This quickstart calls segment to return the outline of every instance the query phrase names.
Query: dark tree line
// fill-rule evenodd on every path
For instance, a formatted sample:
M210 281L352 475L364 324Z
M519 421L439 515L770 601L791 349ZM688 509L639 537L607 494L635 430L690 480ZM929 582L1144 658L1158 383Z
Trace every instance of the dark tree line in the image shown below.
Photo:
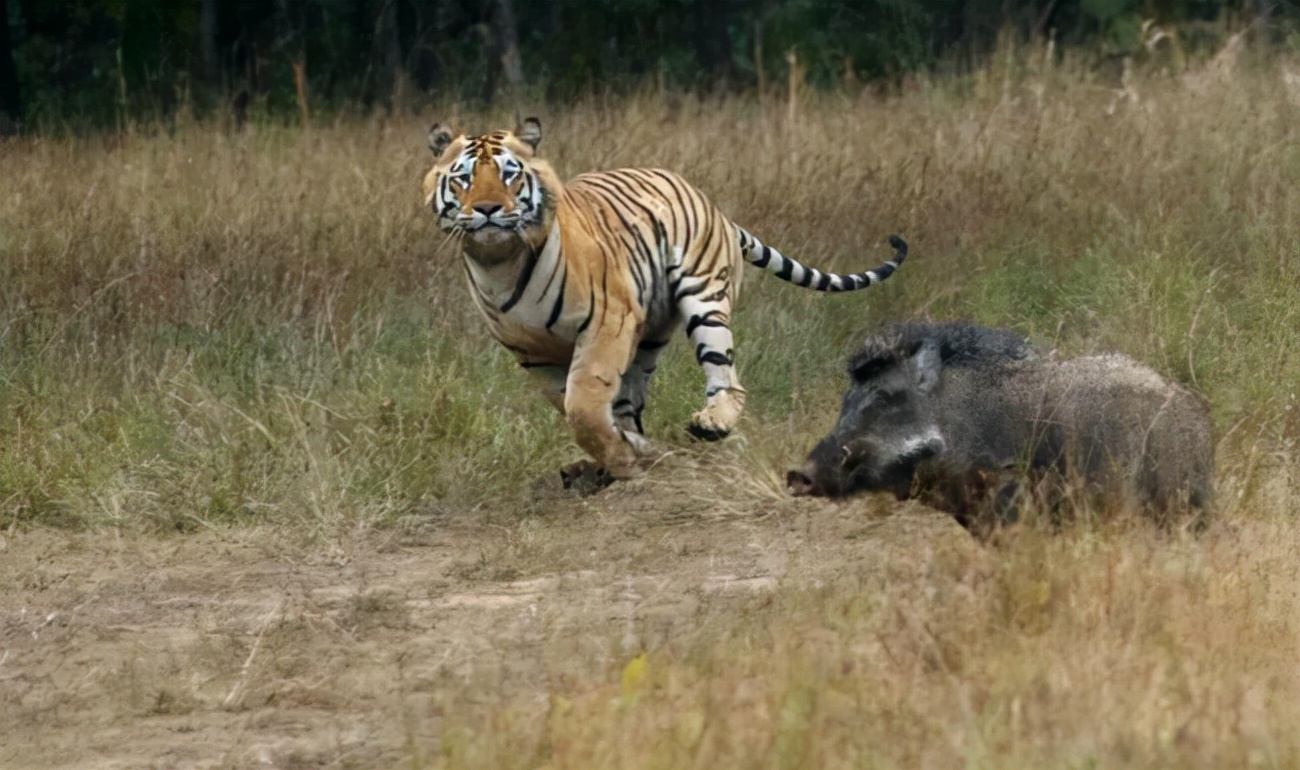
M12 37L9 30L8 0L0 0L0 135L11 133L22 121L22 105L20 95L20 90L11 42Z
M104 124L124 117L165 116L183 106L199 111L230 107L236 115L348 108L398 108L435 94L487 101L507 89L530 88L557 99L598 89L618 89L653 80L671 87L702 89L751 88L784 76L787 51L794 50L813 84L892 78L943 62L957 67L975 65L1003 33L1026 39L1052 34L1061 43L1120 53L1141 46L1141 22L1150 19L1194 37L1199 26L1263 22L1278 36L1300 19L1300 0L631 0L0 0L0 132L26 125Z

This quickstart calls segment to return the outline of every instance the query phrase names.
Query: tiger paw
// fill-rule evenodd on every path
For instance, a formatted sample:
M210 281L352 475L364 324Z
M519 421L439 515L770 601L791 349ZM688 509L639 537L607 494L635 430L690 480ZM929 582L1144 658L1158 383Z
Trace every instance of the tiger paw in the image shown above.
M694 413L688 426L688 431L697 438L712 441L718 440L730 434L744 407L744 391L738 388L732 388L718 393L710 399L705 408Z
M635 464L641 468L646 468L665 455L667 451L658 446L639 433L628 431L622 431L623 438L631 447L636 456Z
M687 427L688 433L695 438L708 441L715 441L720 440L730 434L730 428L726 428L709 419L701 412L697 412L692 417L691 423Z
M560 473L563 488L584 496L594 494L611 485L617 479L604 468L589 460L582 460L561 468Z

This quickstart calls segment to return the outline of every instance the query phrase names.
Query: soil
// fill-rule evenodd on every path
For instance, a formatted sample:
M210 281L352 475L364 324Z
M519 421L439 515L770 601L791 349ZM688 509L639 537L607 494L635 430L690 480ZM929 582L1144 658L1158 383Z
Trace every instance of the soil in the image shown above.
M533 513L429 510L403 526L310 544L300 533L245 529L172 536L39 530L8 533L0 548L0 768L407 767L437 765L447 709L517 702L544 704L551 688L586 679L616 681L621 666L640 651L686 643L771 592L881 571L900 581L915 573L919 554L944 547L977 564L983 552L949 517L918 506L868 497L842 503L777 498L723 511L706 501L632 481L587 498L547 491Z

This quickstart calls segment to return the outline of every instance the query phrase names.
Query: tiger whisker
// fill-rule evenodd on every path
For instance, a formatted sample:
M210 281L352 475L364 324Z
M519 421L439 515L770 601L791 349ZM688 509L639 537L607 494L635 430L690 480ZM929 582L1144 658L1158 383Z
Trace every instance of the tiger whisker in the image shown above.
M741 265L751 264L789 282L821 292L865 289L892 275L907 253L901 238L890 238L897 255L868 276L820 272L769 247L730 219L680 175L659 169L624 169L580 175L569 189L535 152L541 139L541 123L530 117L514 132L503 130L477 136L456 135L437 123L428 138L438 162L425 178L426 201L451 241L462 241L463 259L477 306L494 337L537 374L551 402L562 405L567 421L585 437L582 446L613 479L642 472L642 447L628 440L626 421L632 420L639 435L646 389L669 330L684 323L705 380L704 407L692 415L688 430L698 438L714 440L730 434L743 410L745 392L736 375L731 320L732 298ZM610 380L609 361L626 357L634 351L620 382ZM494 173L499 178L471 193L476 179L489 180ZM620 423L610 421L617 405ZM628 268L610 270L612 262Z
M448 244L458 244L463 237L464 231L460 226L456 226L445 232L445 236L436 247L433 256L436 260L441 257Z

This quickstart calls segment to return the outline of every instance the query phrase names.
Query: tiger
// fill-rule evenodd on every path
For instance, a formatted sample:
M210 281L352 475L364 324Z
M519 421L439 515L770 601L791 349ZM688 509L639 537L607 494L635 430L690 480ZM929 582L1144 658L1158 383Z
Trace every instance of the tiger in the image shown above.
M903 262L909 248L901 236L889 236L893 257L870 271L844 275L819 271L781 254L723 215L702 193L675 172L651 168L631 168L585 173L564 182L537 151L542 135L540 120L530 117L512 129L470 136L435 122L426 139L436 161L422 181L425 206L430 207L440 229L458 242L471 295L491 334L539 384L547 400L561 412L578 446L592 458L562 471L566 486L583 473L595 472L610 480L636 477L658 456L641 423L647 389L662 350L683 321L705 379L705 405L693 413L687 430L696 437L713 441L732 433L745 404L745 391L736 375L730 314L741 282L740 258L797 285L831 293L864 289L888 279Z

